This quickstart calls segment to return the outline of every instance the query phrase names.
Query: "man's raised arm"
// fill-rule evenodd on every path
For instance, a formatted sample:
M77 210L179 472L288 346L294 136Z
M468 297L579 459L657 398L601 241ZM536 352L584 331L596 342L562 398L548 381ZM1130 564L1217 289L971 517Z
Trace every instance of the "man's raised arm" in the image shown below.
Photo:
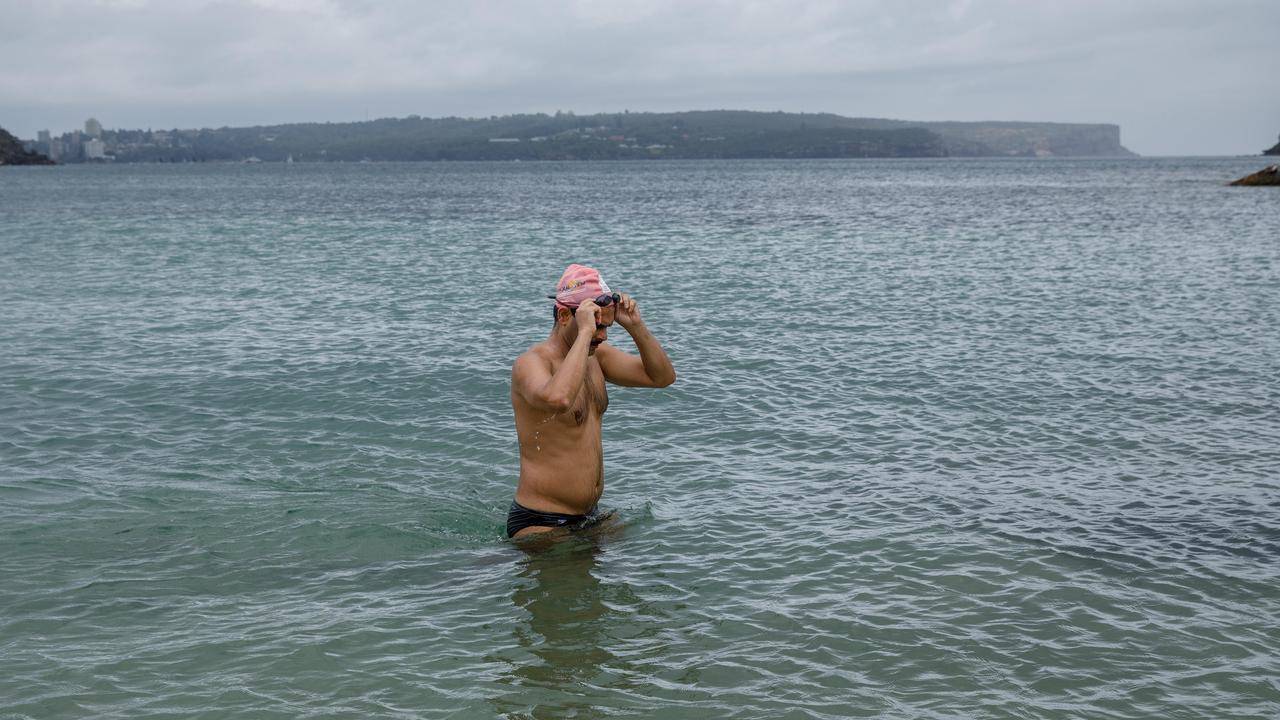
M584 380L591 341L594 334L598 306L589 301L579 306L575 313L578 329L577 335L566 357L554 374L544 359L528 353L520 357L512 367L512 383L517 392L535 407L552 412L565 412L571 408Z
M640 315L636 301L628 295L621 293L615 319L632 337L640 354L638 358L611 346L603 345L598 348L597 356L606 379L613 384L634 387L648 387L659 388L671 385L676 380L676 373L670 360L658 341L648 329Z

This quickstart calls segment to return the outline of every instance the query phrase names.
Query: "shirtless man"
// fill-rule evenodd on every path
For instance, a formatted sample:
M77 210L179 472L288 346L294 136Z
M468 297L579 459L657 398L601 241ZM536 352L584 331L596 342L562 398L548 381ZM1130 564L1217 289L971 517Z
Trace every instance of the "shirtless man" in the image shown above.
M507 520L508 538L560 530L576 530L596 525L612 513L599 513L596 505L603 491L602 417L609 403L605 382L632 387L665 387L675 381L675 372L664 350L643 323L635 300L625 294L612 293L596 269L574 264L566 270L556 287L554 315L555 322L550 336L521 355L513 364L511 396L520 450L520 480ZM638 358L606 343L607 332L615 321L631 334L640 353Z

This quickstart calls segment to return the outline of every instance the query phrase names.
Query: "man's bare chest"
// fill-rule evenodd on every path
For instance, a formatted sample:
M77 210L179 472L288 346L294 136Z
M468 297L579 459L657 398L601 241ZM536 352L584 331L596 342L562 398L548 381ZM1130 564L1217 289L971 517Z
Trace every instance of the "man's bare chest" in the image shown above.
M579 426L585 423L593 414L597 417L602 416L608 407L608 395L602 373L597 369L587 372L575 399L572 409L573 422Z

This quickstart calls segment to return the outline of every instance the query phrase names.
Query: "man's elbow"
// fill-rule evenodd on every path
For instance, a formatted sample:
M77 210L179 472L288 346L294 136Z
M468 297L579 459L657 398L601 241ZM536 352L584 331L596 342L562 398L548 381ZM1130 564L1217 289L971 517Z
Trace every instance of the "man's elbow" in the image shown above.
M547 410L556 413L568 412L573 406L574 398L567 395L553 395L542 398L542 403Z
M674 368L664 375L658 378L654 379L654 386L658 388L664 388L673 384L676 380L676 374Z
M555 413L565 412L571 409L575 398L567 393L559 392L545 387L531 392L521 393L527 403L540 410Z

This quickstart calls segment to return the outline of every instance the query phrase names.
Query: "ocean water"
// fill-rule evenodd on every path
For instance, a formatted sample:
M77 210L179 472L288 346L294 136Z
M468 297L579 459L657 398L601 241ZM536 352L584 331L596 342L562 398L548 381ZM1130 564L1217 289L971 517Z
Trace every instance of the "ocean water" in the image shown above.
M0 170L0 718L1276 718L1280 702L1280 189L1223 186L1264 163L1247 159L1179 159L61 167ZM502 538L518 465L508 396L510 361L551 329L546 293L569 261L598 265L614 288L633 293L680 374L667 390L613 389L605 422L606 506L619 509L621 529L528 552Z

